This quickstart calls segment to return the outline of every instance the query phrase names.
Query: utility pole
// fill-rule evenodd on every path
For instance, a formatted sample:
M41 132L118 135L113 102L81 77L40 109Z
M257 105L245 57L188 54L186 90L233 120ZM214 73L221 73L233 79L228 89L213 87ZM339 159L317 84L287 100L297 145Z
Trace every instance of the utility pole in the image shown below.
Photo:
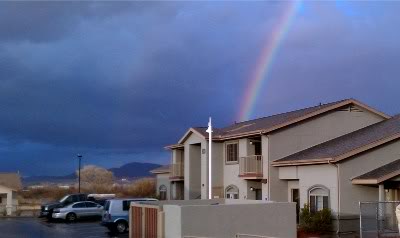
M212 199L212 132L213 132L212 130L211 117L209 118L208 129L205 131L209 133L209 148L208 155L209 153L208 164L208 198L211 199Z
M78 193L82 192L81 191L80 189L81 187L81 179L80 175L81 169L81 163L82 155L79 154L77 155L79 163L78 178Z

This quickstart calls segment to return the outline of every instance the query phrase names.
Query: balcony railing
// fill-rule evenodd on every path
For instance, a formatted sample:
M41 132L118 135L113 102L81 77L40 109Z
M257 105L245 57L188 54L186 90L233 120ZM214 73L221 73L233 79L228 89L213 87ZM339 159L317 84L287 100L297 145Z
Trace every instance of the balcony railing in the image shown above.
M260 155L250 155L252 156L240 157L239 160L239 177L256 178L262 178L263 176L263 169L262 156Z
M174 163L176 164L171 164L171 168L170 179L177 179L177 180L185 178L184 177L184 164L182 163Z

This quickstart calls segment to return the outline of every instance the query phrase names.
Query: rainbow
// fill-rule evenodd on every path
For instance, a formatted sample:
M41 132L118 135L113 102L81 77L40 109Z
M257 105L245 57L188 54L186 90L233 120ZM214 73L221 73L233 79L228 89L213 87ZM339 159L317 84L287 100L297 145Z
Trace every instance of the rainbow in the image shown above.
M286 2L287 5L283 13L280 17L277 25L273 29L271 37L269 37L267 44L263 48L256 66L249 83L245 91L244 98L240 107L238 118L239 121L244 121L250 118L260 93L262 86L263 82L268 78L268 75L271 70L276 53L278 49L290 27L291 23L295 16L297 11L300 6L300 0L294 0Z

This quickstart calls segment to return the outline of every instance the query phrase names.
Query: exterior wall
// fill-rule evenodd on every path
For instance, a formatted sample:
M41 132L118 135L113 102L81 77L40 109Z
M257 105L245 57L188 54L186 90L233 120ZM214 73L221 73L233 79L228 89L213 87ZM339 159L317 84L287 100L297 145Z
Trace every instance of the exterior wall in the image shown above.
M223 198L224 196L224 168L223 170L224 162L224 154L223 156L224 144L222 143L213 143L212 146L212 181L213 195L212 193L213 198L220 197L218 198ZM208 182L207 184L207 189L208 187ZM207 175L208 177L208 172Z
M239 163L229 164L226 163L226 157L225 142L223 148L223 164L224 162L223 170L223 182L224 180L223 190L225 195L225 189L230 185L234 185L238 187L239 191L239 199L247 199L247 194L248 188L247 181L244 179L239 177ZM239 144L238 148L239 152L238 150L239 157L247 156L248 154L248 140L246 139L241 139L237 140L228 141L226 142L238 141Z
M333 165L327 164L322 165L298 166L299 185L300 191L300 207L309 202L308 195L308 190L314 186L321 185L329 189L329 206L333 213L338 213L338 198L337 168Z
M160 196L159 191L160 186L165 185L167 188L167 195L166 199L168 200L172 198L170 197L171 193L171 184L169 178L170 174L168 173L164 173L166 174L157 174L156 177L156 192L157 196Z
M383 120L382 118L374 114L367 112L334 111L284 129L268 135L269 139L269 162L276 160L305 149L324 142ZM268 179L271 200L278 201L287 201L287 181L279 179L278 168L270 166L269 171L269 181Z
M183 237L182 234L182 230L181 223L182 225L181 212L181 208L180 206L170 205L165 205L164 204L163 209L165 215L164 224L165 231L164 229L164 236L162 237L169 238L174 238Z
M179 149L173 149L172 152L172 162L173 164L178 163L184 163L184 151Z
M202 194L201 186L202 188L202 161L206 161L206 153L203 154L201 150L206 149L206 143L205 139L193 133L187 138L187 139L184 143L184 172L185 176L184 183L184 199L199 199Z
M218 191L222 189L223 185L223 170L222 166L223 160L223 143L217 143L213 142L212 145L212 184L213 192L212 196L219 196ZM208 158L209 144L208 140L205 144L205 150L208 152L202 157L201 170L201 178L202 183L201 192L201 199L208 199L208 187L209 189L208 180Z
M16 192L4 186L0 185L0 195L2 198L2 202L0 205L0 211L2 214L5 210L7 214L8 215L10 215L13 214L11 213L16 211L16 207L14 206L18 205L18 201L16 197Z
M167 233L167 229L165 236L166 238L190 236L203 237L235 237L236 234L246 234L287 238L292 238L296 237L296 228L295 203L266 203L262 204L240 204L201 206L181 206L181 226L174 224L175 228L183 230L180 234L174 230L173 233ZM168 221L172 216L176 216L176 212L170 215L167 210L164 210L165 214L165 221Z
M288 181L288 201L292 201L292 197L291 190L294 189L298 189L300 190L299 180L290 180L292 181ZM300 200L300 204L303 204L305 203L301 203L301 202ZM303 207L302 205L301 207Z
M185 199L208 199L208 141L195 134L191 134L184 144L185 148L183 153L184 169L185 176L184 183L184 194ZM212 178L213 196L223 196L223 165L224 161L223 150L223 143L217 143L213 142L212 149L213 156L212 157ZM179 155L173 157L179 159Z
M261 138L261 142L263 161L263 179L264 179L268 182L266 183L262 183L262 199L265 200L269 200L269 183L268 185L269 177L269 167L270 169L269 162L269 140L268 136L264 135L262 135Z
M361 185L354 185L351 183L351 179L372 170L391 162L400 159L400 139L392 143L387 144L378 148L346 160L345 160L339 164L340 192L340 215L357 215L359 211L358 202L361 201L378 201L378 187L373 187Z
M279 167L279 173L282 173L287 178L292 178L297 176L297 180L292 180L286 181L287 185L287 193L285 193L287 201L290 201L292 188L299 188L300 202L300 208L304 207L304 203L305 204L309 203L308 194L309 189L315 186L321 185L329 189L329 206L333 213L338 213L338 190L337 173L337 169L334 165L326 164L321 165L311 165L299 166ZM291 171L292 175L289 174Z

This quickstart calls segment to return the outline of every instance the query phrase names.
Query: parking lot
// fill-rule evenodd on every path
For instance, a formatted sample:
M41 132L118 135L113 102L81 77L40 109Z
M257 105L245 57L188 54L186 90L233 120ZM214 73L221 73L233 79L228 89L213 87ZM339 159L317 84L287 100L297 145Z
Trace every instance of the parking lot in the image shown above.
M128 233L120 235L113 234L108 231L108 229L100 225L100 221L93 220L85 221L81 221L74 223L52 222L36 218L0 218L0 237L15 238L51 238L55 237L60 238L68 238L72 237L76 238L80 237L85 238L101 238L105 237L126 238L128 237Z

